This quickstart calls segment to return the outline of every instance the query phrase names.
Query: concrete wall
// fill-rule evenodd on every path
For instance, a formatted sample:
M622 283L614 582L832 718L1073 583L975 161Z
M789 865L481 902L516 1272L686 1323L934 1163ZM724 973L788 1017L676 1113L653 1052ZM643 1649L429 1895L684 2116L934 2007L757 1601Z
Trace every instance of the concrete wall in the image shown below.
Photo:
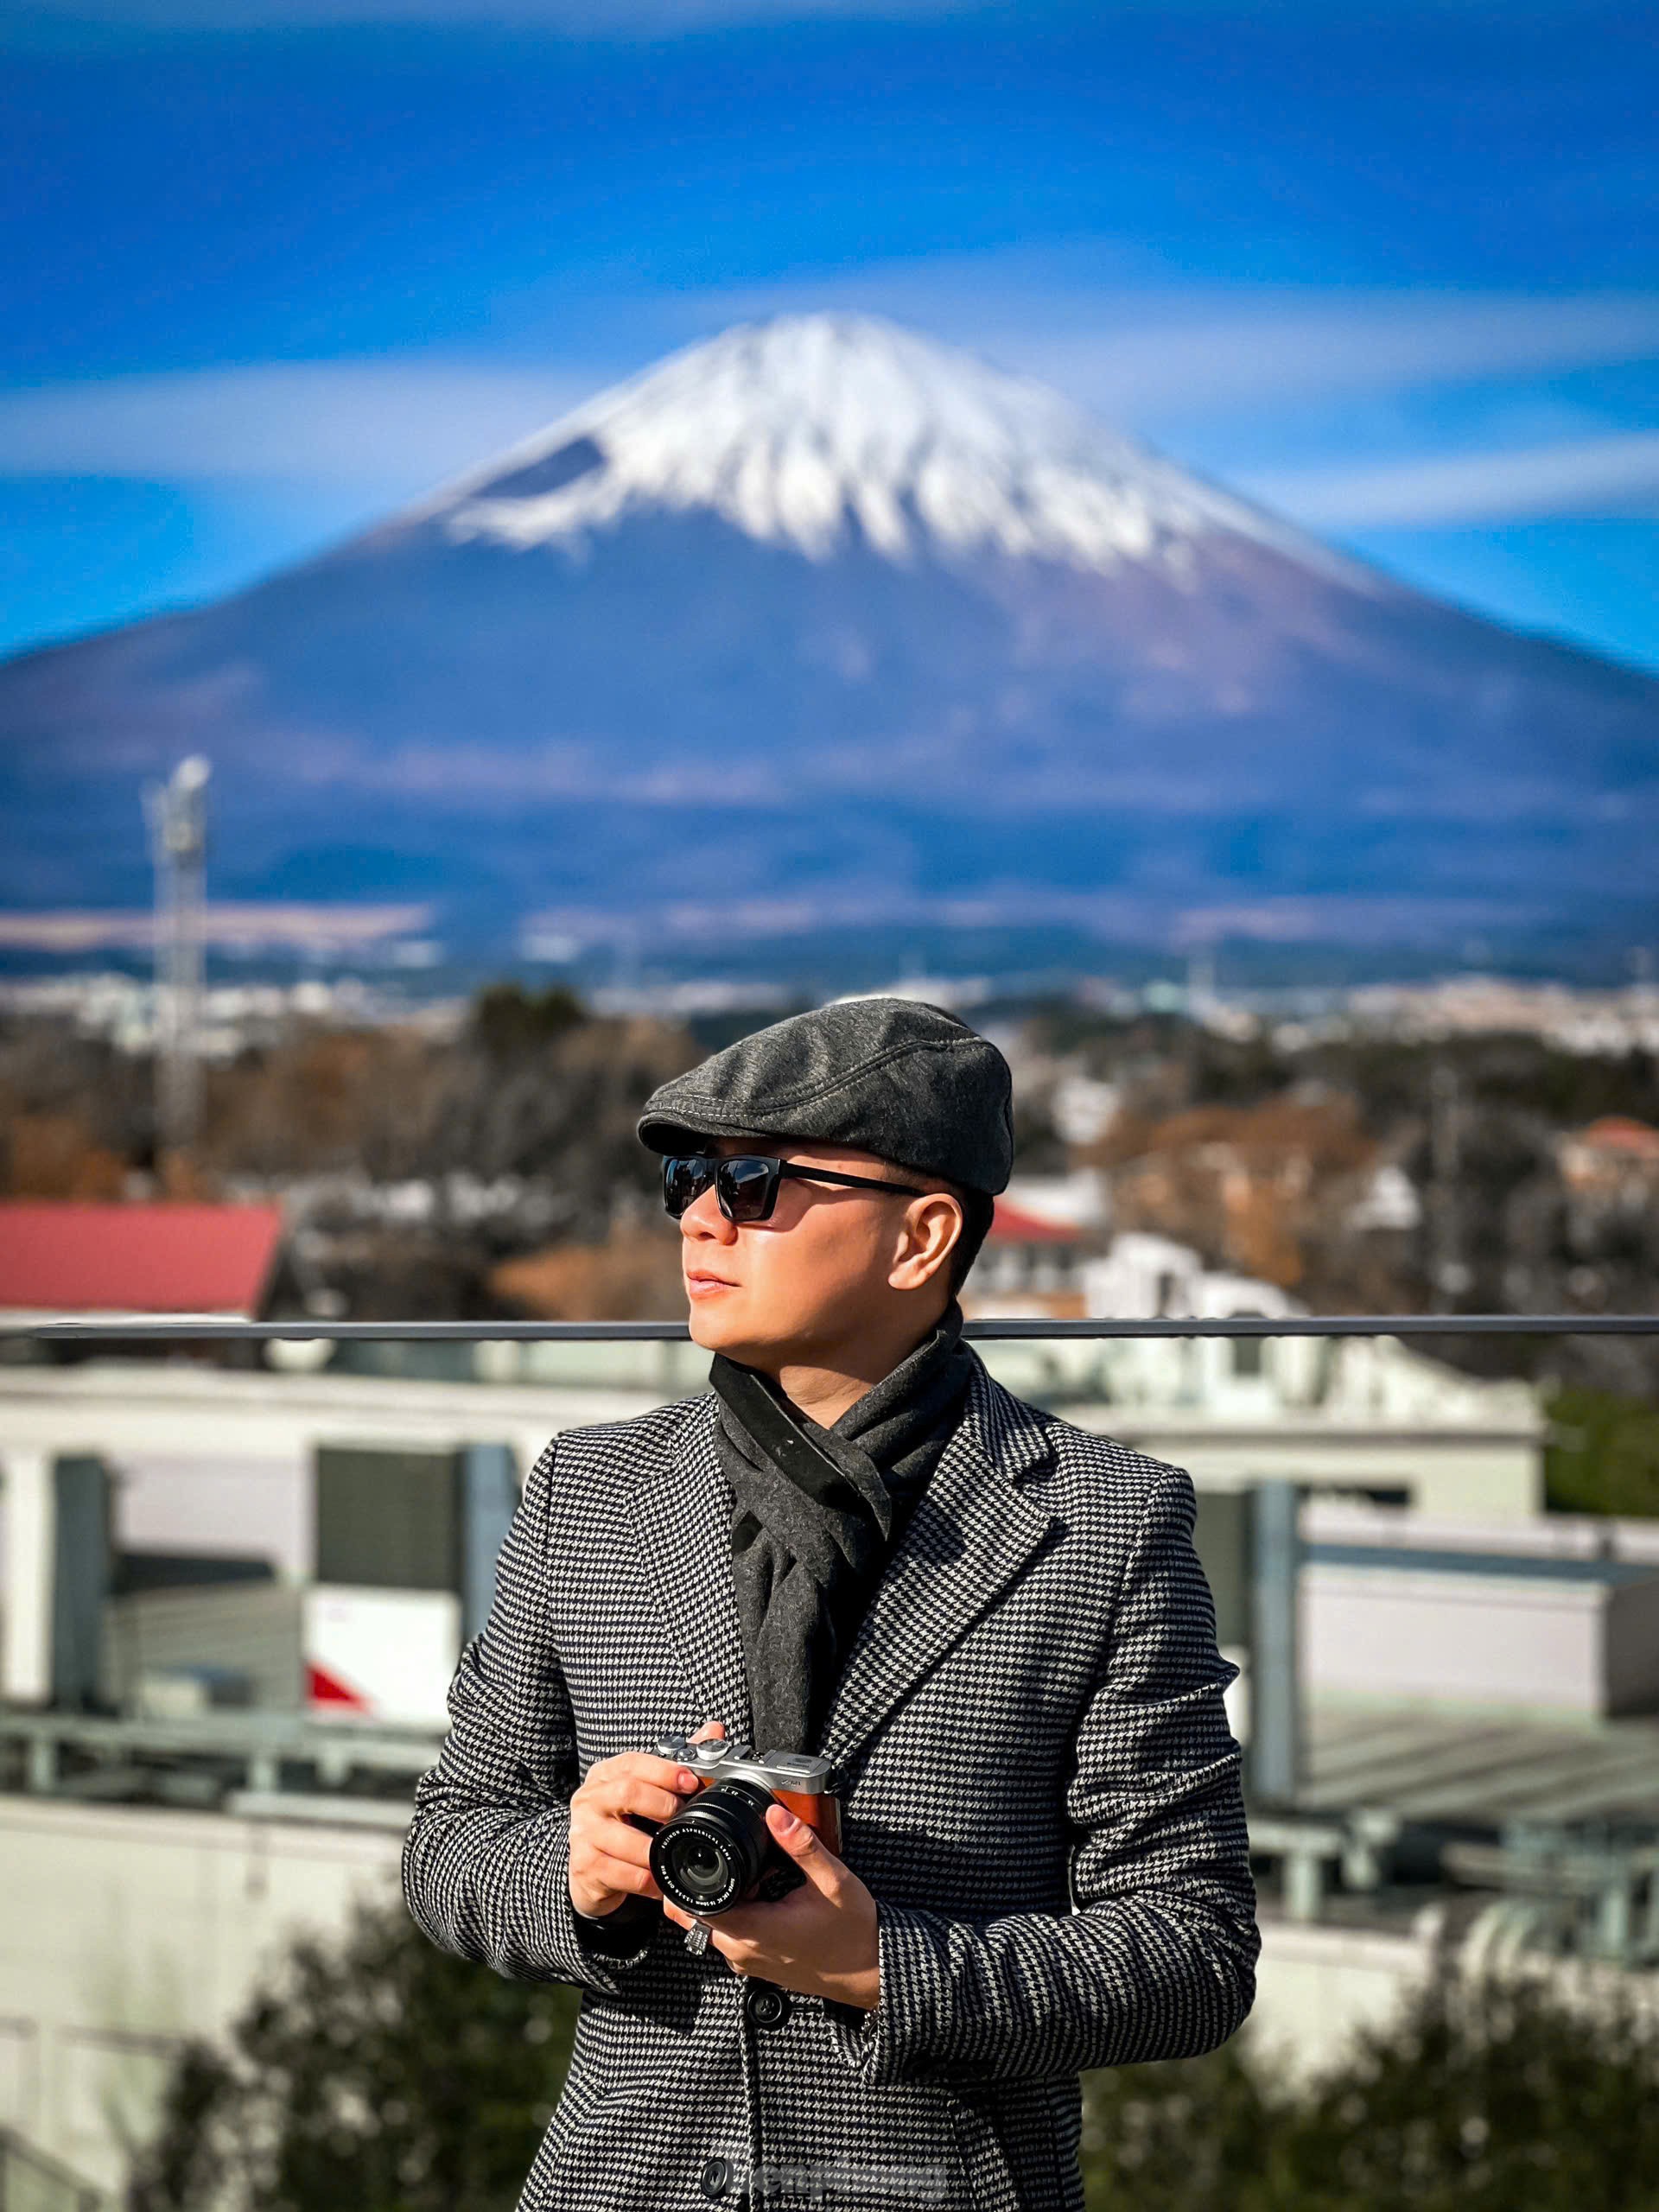
M1245 2027L1253 2062L1277 2069L1281 2078L1308 2079L1337 2059L1350 2037L1367 2028L1386 2029L1411 1989L1430 1974L1444 1924L1453 1918L1446 1902L1427 1904L1408 1927L1399 1931L1294 1923L1264 1913L1256 2003ZM1560 1961L1541 1952L1522 1953L1514 1961L1522 1970L1551 1980L1564 1998L1592 2002L1616 1985L1647 2018L1659 2023L1659 1972L1629 1972L1593 1961ZM1449 1935L1450 1948L1473 1967L1493 1954L1486 1932L1460 1901Z
M1318 2071L1357 2030L1382 2024L1397 2007L1407 1987L1427 1974L1433 1954L1426 1931L1392 1933L1285 1921L1263 1912L1260 1917L1262 1937L1256 2000L1244 2030L1253 2062L1266 2066L1276 2079L1304 2078Z
M298 1929L342 1929L355 1894L397 1894L397 1838L338 1827L255 1821L133 1807L89 1808L53 1799L0 1796L0 2121L106 2190L118 2189L126 2171L124 2144L148 2132L174 2050L187 2033L219 2034Z
M1347 1566L1315 1561L1303 1570L1300 1594L1303 1680L1312 1692L1492 1703L1537 1712L1599 1716L1659 1711L1659 1575L1620 1586L1583 1569L1584 1579L1529 1579L1518 1573L1413 1572L1407 1567Z
M1437 1518L1523 1522L1543 1510L1541 1461L1536 1438L1530 1431L1385 1432L1347 1422L1265 1421L1244 1427L1148 1414L1145 1408L1084 1404L1065 1407L1065 1415L1078 1426L1112 1436L1154 1456L1186 1467L1199 1488L1236 1489L1262 1479L1283 1478L1306 1484L1314 1491L1403 1491L1412 1510Z

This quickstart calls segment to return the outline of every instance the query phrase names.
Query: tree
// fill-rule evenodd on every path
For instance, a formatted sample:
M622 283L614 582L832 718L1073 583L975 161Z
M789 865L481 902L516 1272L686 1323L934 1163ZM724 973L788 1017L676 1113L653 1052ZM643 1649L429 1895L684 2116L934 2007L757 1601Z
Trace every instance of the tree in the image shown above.
M564 985L551 984L538 995L526 992L521 983L512 981L487 986L477 993L468 1013L471 1040L492 1059L505 1060L524 1056L576 1027L588 1017L581 999Z
M342 1942L303 1937L233 2023L225 2048L194 2039L179 2056L168 2085L159 2133L131 2169L125 2212L456 2212L515 2203L564 2079L577 2012L577 1992L569 1985L511 1980L437 1948L414 1927L400 1898L390 1904L359 1902Z
M1109 2069L1088 2077L1085 2111L1087 2201L1091 2208L1133 2204L1138 2212L1629 2212L1659 2200L1637 2177L1659 2175L1659 2024L1620 1981L1573 1990L1526 1974L1465 1975L1448 1963L1411 1989L1393 2017L1355 2034L1328 2070L1297 2088L1275 2087L1252 2050L1252 2025L1205 2058Z
M1288 2212L1290 2199L1275 2193L1275 2142L1294 2104L1273 2092L1251 2061L1252 2031L1249 2024L1217 2050L1198 2058L1135 2064L1099 2070L1085 2077L1082 2162L1089 2212L1114 2212L1130 2205L1137 2212Z
M1378 2212L1628 2212L1659 2193L1659 2024L1620 1980L1570 1988L1524 1974L1464 1978L1448 1969L1418 1987L1400 2020L1363 2031L1299 2113L1290 2163L1299 2212L1332 2212L1360 2206Z
M1629 1516L1659 1516L1659 1406L1589 1388L1560 1388L1552 1394L1547 1403L1551 1426L1546 1456L1546 1494L1553 1510Z
M1254 2024L1205 2057L1102 2069L1085 2077L1083 2162L1088 2206L1148 2212L1630 2212L1659 2200L1641 2178L1659 2175L1659 2021L1619 1979L1564 1983L1535 1973L1465 1974L1449 1961L1407 1993L1391 2017L1357 2032L1313 2080L1285 2082L1255 2048ZM400 1901L359 1904L342 1940L302 1939L232 2024L225 2049L195 2040L175 2065L158 2135L134 2163L125 2212L485 2212L516 2202L563 2080L577 2013L577 1993L567 1985L511 1980L435 1948L411 1923Z

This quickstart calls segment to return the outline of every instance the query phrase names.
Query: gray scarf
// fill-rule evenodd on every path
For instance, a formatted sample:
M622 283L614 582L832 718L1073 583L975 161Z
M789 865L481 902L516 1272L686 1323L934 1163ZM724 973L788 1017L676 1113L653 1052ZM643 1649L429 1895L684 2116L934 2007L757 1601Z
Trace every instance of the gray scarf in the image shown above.
M931 1334L827 1429L800 1411L771 1376L715 1353L709 1376L719 1402L716 1443L734 1501L731 1533L734 1587L742 1630L757 1750L814 1751L845 1660L891 1551L957 1425L978 1355L960 1339L963 1311L954 1297Z

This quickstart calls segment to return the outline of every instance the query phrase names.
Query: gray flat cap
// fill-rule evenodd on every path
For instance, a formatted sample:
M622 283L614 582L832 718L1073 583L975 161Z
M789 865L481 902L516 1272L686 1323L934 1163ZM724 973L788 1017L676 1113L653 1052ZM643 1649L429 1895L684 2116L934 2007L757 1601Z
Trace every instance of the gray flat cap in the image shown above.
M687 1148L686 1138L753 1135L856 1147L898 1165L993 1194L1007 1187L1013 1163L1012 1074L1003 1053L950 1011L925 1002L891 995L843 1001L788 1017L734 1043L654 1090L636 1124L640 1141L659 1154Z

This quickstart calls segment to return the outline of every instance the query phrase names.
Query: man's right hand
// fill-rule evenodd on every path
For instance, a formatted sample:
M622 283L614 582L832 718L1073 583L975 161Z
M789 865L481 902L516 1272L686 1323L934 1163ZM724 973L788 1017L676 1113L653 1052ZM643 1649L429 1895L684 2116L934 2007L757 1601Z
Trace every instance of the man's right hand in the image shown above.
M643 1752L625 1752L595 1762L569 1800L569 1891L575 1909L590 1917L603 1917L617 1909L631 1895L662 1899L649 1868L650 1833L633 1824L630 1815L639 1815L658 1825L669 1819L699 1785L695 1776L670 1759ZM724 1722L710 1719L689 1740L726 1736Z

